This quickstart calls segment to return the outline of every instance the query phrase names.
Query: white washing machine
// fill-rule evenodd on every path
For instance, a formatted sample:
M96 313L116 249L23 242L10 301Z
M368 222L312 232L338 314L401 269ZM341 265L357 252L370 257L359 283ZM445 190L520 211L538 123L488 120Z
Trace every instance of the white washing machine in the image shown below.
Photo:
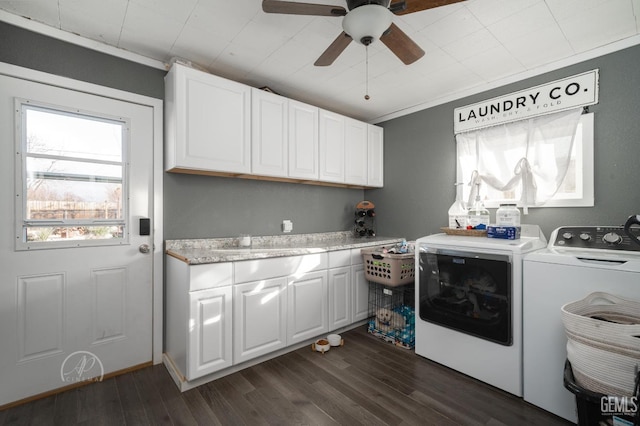
M563 378L567 341L561 317L561 305L581 299L594 291L603 291L625 298L640 300L640 244L634 244L620 226L607 227L583 226L558 228L551 234L547 249L525 255L523 266L523 285L524 399L529 402L550 412L573 422L577 421L575 396L564 387ZM640 229L630 229L638 240Z
M416 241L416 334L415 353L424 357L466 374L518 396L522 396L522 261L524 254L546 248L546 240L537 226L524 225L520 239L510 240L437 234L421 238Z

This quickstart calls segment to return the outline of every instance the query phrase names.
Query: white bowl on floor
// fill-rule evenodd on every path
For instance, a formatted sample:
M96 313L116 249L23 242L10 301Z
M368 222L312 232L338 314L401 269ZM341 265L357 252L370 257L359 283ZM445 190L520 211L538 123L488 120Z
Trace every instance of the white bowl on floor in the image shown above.
M327 339L331 347L332 346L340 346L342 341L342 339L340 335L338 334L331 334L327 336Z

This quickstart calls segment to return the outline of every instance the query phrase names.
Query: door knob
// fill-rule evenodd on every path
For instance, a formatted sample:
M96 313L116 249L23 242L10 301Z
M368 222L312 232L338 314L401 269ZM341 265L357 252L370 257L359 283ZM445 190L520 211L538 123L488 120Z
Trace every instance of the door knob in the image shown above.
M145 254L150 252L150 246L147 244L142 244L139 246L139 250L140 252Z

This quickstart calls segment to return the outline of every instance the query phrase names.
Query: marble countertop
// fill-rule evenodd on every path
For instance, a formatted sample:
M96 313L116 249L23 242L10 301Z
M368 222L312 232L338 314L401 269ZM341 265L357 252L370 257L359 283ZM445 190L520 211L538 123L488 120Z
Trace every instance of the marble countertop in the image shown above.
M191 239L173 240L165 240L165 249L166 253L191 265L291 256L373 246L392 246L401 241L403 238L391 237L355 237L351 231L338 232L251 237L251 247L238 247L238 238Z

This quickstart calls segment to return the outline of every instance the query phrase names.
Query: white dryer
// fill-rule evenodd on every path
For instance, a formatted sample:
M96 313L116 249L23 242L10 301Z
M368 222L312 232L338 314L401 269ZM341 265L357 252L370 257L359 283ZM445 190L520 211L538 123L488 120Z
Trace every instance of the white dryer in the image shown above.
M537 226L524 225L521 239L509 240L480 237L437 234L421 238L416 241L416 336L415 353L442 364L518 396L522 396L522 260L525 253L546 248L546 240Z
M594 291L602 291L626 298L640 300L640 244L635 244L623 231L622 226L571 226L556 229L550 237L547 248L525 255L523 263L523 360L524 399L529 402L550 412L573 422L577 421L575 396L564 387L563 378L567 341L561 317L561 308L564 304L581 299ZM640 230L632 227L631 232L638 239Z

